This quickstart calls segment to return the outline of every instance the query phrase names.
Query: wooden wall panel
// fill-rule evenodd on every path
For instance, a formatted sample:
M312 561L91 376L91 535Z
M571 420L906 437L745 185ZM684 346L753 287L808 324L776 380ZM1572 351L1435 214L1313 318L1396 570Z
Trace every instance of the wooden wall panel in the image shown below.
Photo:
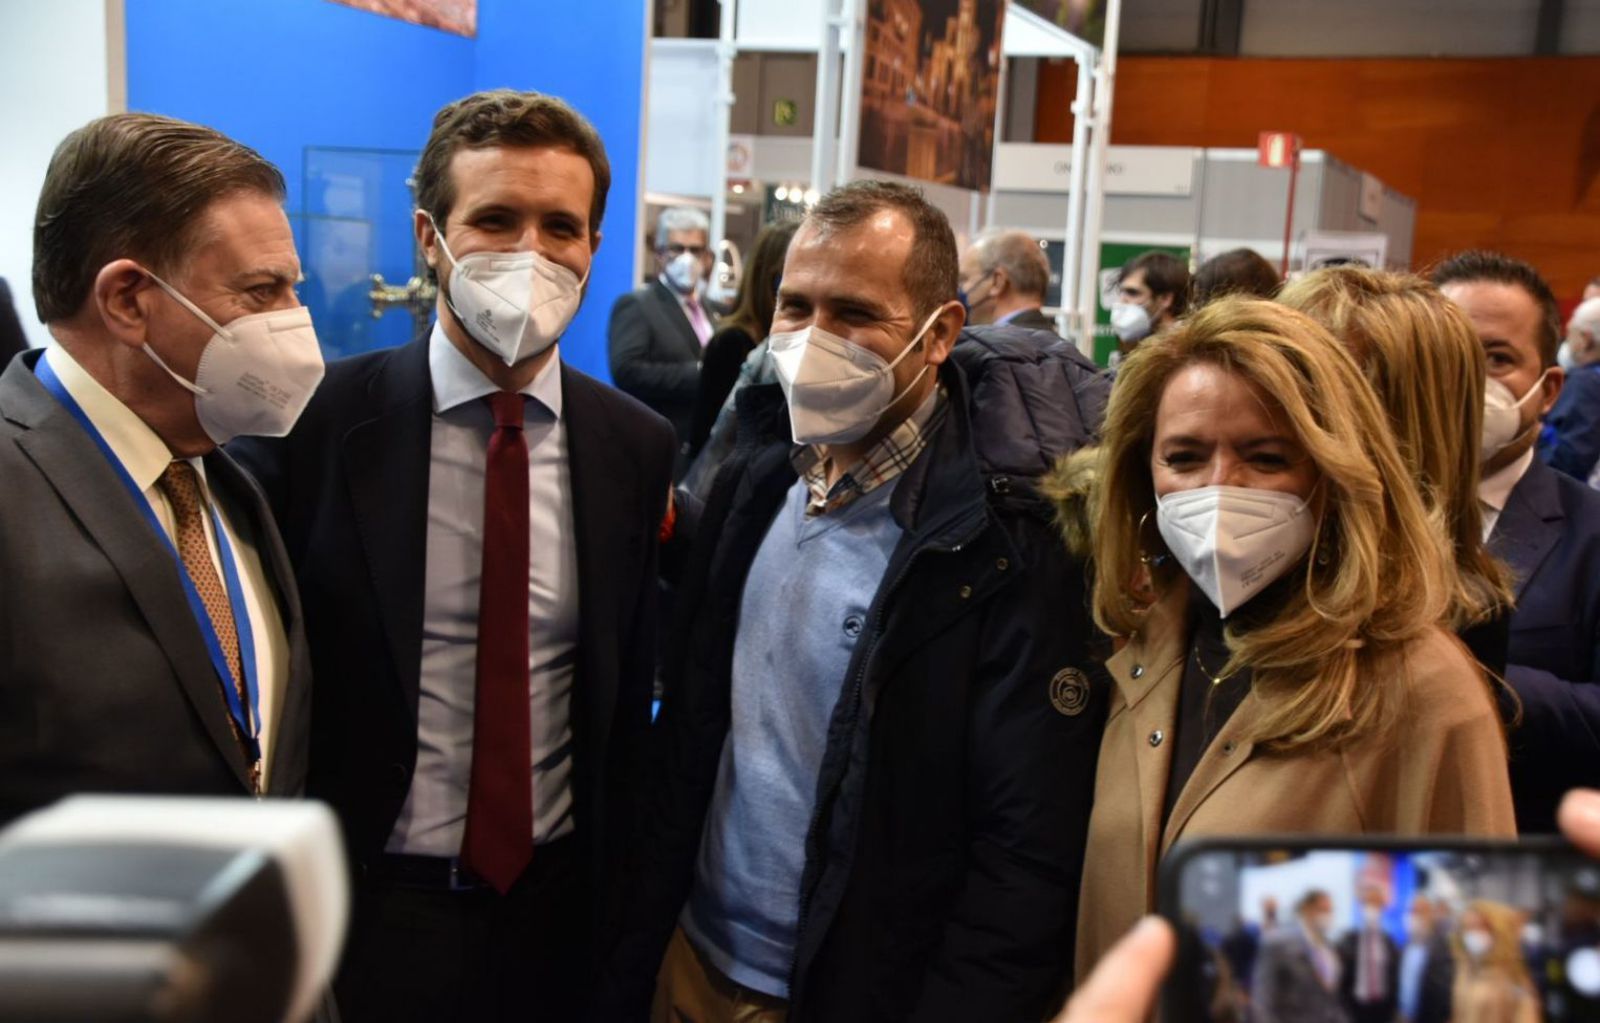
M1527 259L1547 274L1560 297L1571 300L1600 269L1600 58L1302 60L1131 57L1120 59L1111 140L1123 144L1253 147L1261 130L1295 130L1313 147L1370 172L1419 202L1415 258L1419 269L1463 247L1490 247ZM1036 133L1039 141L1070 141L1062 104L1069 103L1075 80L1071 63L1042 66Z

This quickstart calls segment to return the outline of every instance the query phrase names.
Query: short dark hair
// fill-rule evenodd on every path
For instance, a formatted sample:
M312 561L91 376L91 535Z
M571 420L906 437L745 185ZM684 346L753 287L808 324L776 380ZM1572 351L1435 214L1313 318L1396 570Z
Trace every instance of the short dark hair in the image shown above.
M217 200L238 192L259 192L281 201L286 193L282 173L256 151L212 129L172 118L140 113L119 113L97 119L69 134L53 153L39 198L34 224L32 284L37 316L47 323L71 317L84 306L99 270L118 258L136 259L152 270L166 274L192 243L194 230L206 210Z
M853 182L830 190L808 213L804 222L822 232L851 228L864 222L874 214L886 209L898 211L910 221L914 231L910 252L903 270L904 283L917 308L916 316L927 316L937 307L956 298L959 286L959 265L954 233L944 213L927 201L921 189L894 182L868 179Z
M1254 249L1239 248L1216 255L1201 265L1192 279L1190 309L1197 308L1212 300L1228 294L1239 294L1267 299L1274 298L1283 282L1277 269Z
M612 177L603 142L591 123L563 100L547 94L499 89L475 93L446 105L435 116L431 133L416 168L417 205L431 215L442 232L457 197L448 169L455 154L464 148L556 146L570 149L588 161L595 179L589 221L591 235L599 230Z
M1484 250L1469 250L1454 255L1439 263L1432 271L1431 278L1434 285L1441 288L1450 283L1492 282L1520 287L1532 298L1540 310L1541 318L1538 341L1542 365L1546 368L1555 365L1563 333L1557 301L1550 286L1531 264L1500 253Z
M1186 311L1190 280L1187 264L1169 253L1152 250L1140 254L1123 266L1118 279L1120 284L1135 272L1142 271L1146 284L1154 295L1171 295L1173 299L1169 312L1175 318L1181 316Z

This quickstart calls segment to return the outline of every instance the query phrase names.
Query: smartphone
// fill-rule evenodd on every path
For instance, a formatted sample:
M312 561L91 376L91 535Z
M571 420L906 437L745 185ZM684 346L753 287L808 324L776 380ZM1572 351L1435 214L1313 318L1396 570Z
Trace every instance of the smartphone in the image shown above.
M1167 1023L1510 1023L1600 1021L1600 864L1555 837L1511 841L1287 837L1200 841L1181 845L1165 858L1159 880L1159 911L1178 929L1178 958L1162 993L1162 1019Z

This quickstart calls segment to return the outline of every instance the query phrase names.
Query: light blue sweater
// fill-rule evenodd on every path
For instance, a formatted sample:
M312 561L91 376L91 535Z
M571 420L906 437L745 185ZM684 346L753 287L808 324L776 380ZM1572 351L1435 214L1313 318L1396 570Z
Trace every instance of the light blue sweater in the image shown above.
M793 486L758 551L745 584L732 665L731 728L724 746L690 897L680 920L690 940L717 968L740 985L785 998L797 934L800 879L830 715L848 683L845 677L854 647L867 628L867 614L902 531L889 512L894 480L839 510L808 520L804 513L808 493L802 479Z

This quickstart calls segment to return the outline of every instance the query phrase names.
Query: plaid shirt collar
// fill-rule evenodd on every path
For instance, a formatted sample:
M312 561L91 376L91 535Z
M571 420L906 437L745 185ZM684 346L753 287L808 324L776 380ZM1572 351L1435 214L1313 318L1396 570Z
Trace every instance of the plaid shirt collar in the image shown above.
M914 462L927 446L929 439L944 419L948 407L943 387L937 387L914 413L867 451L860 461L843 473L830 488L826 482L831 459L826 446L798 446L791 457L793 465L803 478L808 492L806 515L812 517L836 511L897 478Z

